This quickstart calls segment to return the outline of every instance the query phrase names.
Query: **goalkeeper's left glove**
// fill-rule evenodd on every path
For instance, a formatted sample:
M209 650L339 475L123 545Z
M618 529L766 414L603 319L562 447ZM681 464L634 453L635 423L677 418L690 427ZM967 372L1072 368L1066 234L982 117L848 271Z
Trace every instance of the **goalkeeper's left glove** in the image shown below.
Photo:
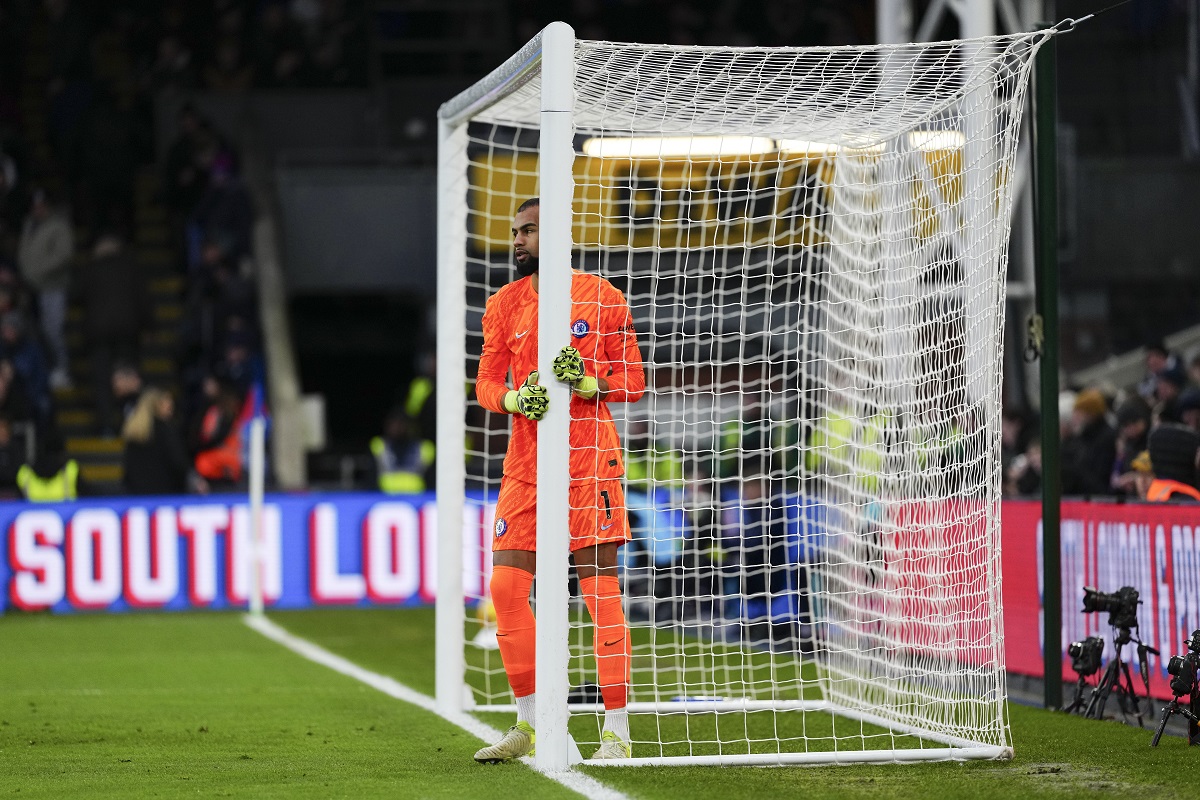
M552 362L552 368L557 380L570 384L574 393L586 399L590 399L598 393L599 387L597 379L585 373L582 355L577 349L571 346L565 346Z

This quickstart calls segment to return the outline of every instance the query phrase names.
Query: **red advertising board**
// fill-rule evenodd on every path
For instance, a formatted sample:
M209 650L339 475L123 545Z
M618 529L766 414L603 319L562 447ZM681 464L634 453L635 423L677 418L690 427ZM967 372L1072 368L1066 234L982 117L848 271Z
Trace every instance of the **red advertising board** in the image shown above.
M1140 592L1138 636L1162 655L1149 657L1151 691L1156 697L1169 698L1167 663L1171 655L1185 653L1183 641L1200 626L1200 505L1134 504L1063 501L1061 517L1062 632L1064 679L1076 680L1066 649L1069 644L1095 634L1106 639L1105 662L1114 655L1107 614L1081 612L1084 585L1109 593L1130 585ZM1002 511L1002 562L1006 666L1010 672L1039 677L1043 674L1042 635L1041 505L1035 501L1005 501ZM1136 647L1126 645L1121 657L1130 663L1140 693Z

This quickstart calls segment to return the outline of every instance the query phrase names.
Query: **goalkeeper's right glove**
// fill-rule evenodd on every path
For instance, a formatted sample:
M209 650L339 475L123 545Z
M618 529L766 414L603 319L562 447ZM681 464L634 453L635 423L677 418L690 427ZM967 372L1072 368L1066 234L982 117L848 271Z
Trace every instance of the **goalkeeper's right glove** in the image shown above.
M503 401L504 409L510 413L518 413L530 420L535 422L541 420L548 408L549 403L546 388L538 384L539 372L534 370L528 376L522 385L517 390L509 390L506 394Z

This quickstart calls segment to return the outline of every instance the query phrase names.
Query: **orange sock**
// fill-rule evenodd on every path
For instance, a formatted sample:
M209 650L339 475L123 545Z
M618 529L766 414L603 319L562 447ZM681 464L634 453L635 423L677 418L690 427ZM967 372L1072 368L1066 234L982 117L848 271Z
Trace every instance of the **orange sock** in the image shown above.
M606 710L623 708L627 705L628 686L630 679L631 649L618 578L614 576L597 576L580 580L580 588L594 623L594 638L593 643L601 692Z
M534 577L531 573L515 567L498 566L493 569L490 585L493 604L496 611L498 644L509 682L516 698L524 697L534 693L536 668L535 650L536 644L536 623L529 601L529 596Z

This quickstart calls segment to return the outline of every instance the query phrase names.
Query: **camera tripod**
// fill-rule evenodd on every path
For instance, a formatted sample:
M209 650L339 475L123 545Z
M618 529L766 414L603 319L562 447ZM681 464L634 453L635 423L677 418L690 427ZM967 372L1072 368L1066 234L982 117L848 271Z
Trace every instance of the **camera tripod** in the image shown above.
M1190 708L1183 706L1180 702L1181 695L1176 695L1168 705L1163 708L1159 724L1151 743L1152 747L1157 747L1169 719L1175 713L1181 714L1190 720L1189 731L1189 745L1200 745L1200 718L1197 714L1200 710L1200 689L1193 688L1190 697Z
M1140 669L1147 699L1149 704L1149 677L1148 652L1158 655L1159 651L1132 636L1131 628L1119 628L1114 640L1116 653L1105 669L1100 681L1092 691L1082 715L1094 719L1102 719L1109 696L1115 691L1122 713L1128 716L1132 712L1140 727L1144 727L1140 705L1129 666L1121 658L1122 649L1125 644L1136 642ZM1082 694L1085 683L1085 676L1080 676L1075 700L1067 710L1074 711L1082 704Z

